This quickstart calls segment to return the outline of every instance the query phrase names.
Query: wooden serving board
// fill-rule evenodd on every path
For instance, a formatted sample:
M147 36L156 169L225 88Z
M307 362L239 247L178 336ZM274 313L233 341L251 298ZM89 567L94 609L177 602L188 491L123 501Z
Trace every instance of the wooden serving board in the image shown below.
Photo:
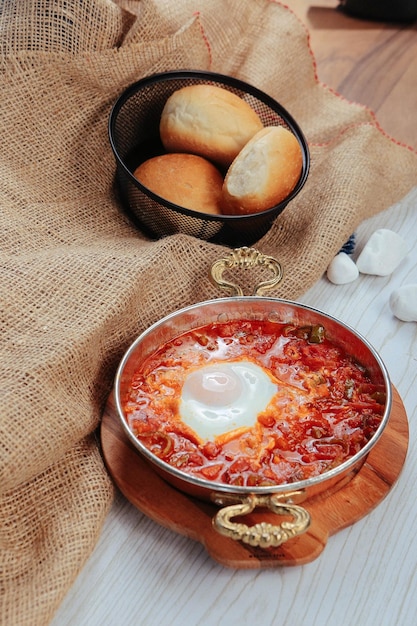
M125 434L117 416L112 393L108 400L101 424L101 440L104 459L109 472L118 488L131 503L156 522L168 528L202 543L212 558L227 567L246 569L306 564L318 557L326 545L329 536L354 523L372 511L386 496L400 475L407 454L409 435L407 415L401 399L397 391L393 388L393 405L389 421L384 432L359 471L345 486L328 494L323 493L301 504L310 513L312 520L311 526L304 534L289 540L277 548L255 548L221 535L212 527L212 519L218 509L213 504L201 501L178 491L161 478L135 449ZM263 520L276 524L278 520L273 513L258 510L245 517L245 523L250 525Z

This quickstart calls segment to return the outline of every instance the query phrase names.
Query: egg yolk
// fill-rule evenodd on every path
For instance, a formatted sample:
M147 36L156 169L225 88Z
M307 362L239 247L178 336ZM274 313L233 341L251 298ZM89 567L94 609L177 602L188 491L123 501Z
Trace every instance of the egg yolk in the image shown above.
M269 376L259 365L246 361L237 361L212 364L195 370L188 375L183 385L180 403L180 414L182 421L188 425L197 435L202 440L213 439L223 434L244 427L250 427L255 424L258 414L265 409L277 391L277 387Z

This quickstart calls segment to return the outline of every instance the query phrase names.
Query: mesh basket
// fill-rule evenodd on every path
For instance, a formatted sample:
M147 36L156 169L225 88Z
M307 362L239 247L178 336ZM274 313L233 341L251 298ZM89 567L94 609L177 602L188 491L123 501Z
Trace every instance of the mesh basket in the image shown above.
M309 168L309 153L307 143L297 123L281 105L264 93L246 83L231 77L209 72L195 71L175 71L150 76L133 84L118 98L111 112L109 122L109 139L116 161L116 179L123 207L137 226L151 238L158 238L181 232L201 239L231 246L250 245L260 239L269 229L273 221L299 192L307 179ZM298 139L303 153L303 163L301 175L294 189L286 199L268 210L255 214L241 216L231 215L211 215L193 211L176 205L155 194L140 183L132 173L141 162L165 152L159 137L159 124L162 111L166 101L173 92L185 86L202 83L215 85L229 90L244 99L258 114L265 126L282 125L292 132Z

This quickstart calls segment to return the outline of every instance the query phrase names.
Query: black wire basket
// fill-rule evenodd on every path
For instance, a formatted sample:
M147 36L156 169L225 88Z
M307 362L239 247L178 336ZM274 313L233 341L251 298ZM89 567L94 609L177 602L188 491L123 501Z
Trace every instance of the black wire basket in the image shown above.
M198 71L174 71L152 75L137 82L124 91L113 106L109 121L109 138L116 162L116 181L121 201L126 212L135 224L150 238L159 238L178 233L184 233L205 240L230 246L251 245L260 239L270 228L274 220L300 191L306 182L309 170L310 160L307 142L297 123L283 107L268 95L248 84L232 77L210 72ZM193 84L212 84L229 90L244 99L258 114L265 126L282 125L293 133L299 141L303 156L302 171L295 187L285 200L263 212L243 216L229 215L214 215L197 212L178 206L160 197L144 186L132 174L141 162L165 152L159 137L159 124L162 111L166 101L173 92L185 86Z

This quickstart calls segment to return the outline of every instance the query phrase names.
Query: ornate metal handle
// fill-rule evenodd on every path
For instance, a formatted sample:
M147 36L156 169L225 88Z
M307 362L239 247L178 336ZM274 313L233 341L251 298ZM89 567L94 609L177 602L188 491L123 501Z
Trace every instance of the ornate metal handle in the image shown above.
M310 514L302 507L282 500L282 496L276 495L259 495L250 494L239 503L227 506L219 510L213 520L213 526L219 533L235 540L239 540L249 545L264 548L279 546L288 540L305 532L311 524ZM267 508L278 515L289 515L294 519L290 521L283 521L279 526L264 522L249 526L243 523L235 523L230 520L235 517L248 514L258 506Z
M241 287L235 283L227 281L223 279L223 272L227 269L238 267L248 268L258 266L264 266L274 274L271 279L260 282L254 288L253 295L261 295L261 292L274 287L282 280L283 272L281 265L274 257L265 255L253 248L242 247L233 250L228 257L222 258L212 264L210 276L211 282L222 289L228 290L233 289L236 296L244 296L243 291Z

